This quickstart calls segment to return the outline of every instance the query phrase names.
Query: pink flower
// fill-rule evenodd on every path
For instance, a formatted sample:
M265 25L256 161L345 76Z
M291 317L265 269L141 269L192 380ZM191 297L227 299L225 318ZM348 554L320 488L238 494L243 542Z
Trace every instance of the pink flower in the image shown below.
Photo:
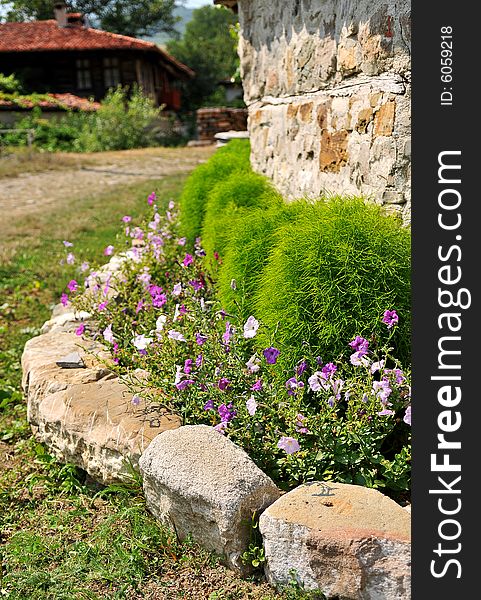
M70 252L69 254L68 252L66 259L66 263L70 265L74 264L75 260L75 258L74 254Z
M300 450L300 446L298 442L295 438L286 436L282 436L278 442L277 447L283 450L288 454L292 454Z
M388 329L392 328L394 325L398 323L399 319L399 318L395 310L386 310L384 313L383 317L382 322L386 324Z
M114 250L114 246L112 245L108 245L104 250L104 255L108 256L112 255Z
M183 266L187 267L191 264L193 263L193 256L190 254L186 253L184 258L182 262Z
M257 403L254 396L255 395L251 395L249 399L246 402L246 407L249 414L249 415L253 416L255 414L257 407Z
M77 291L78 287L78 282L77 284L76 280L71 280L68 284L67 286L70 291L73 292Z
M106 341L110 343L115 343L115 337L112 331L112 326L111 324L107 326L103 332L103 336Z
M67 294L66 293L62 293L60 300L61 303L64 307L67 306L69 299Z
M147 200L149 205L152 206L156 199L156 194L157 193L153 192L148 196L148 198Z
M132 218L132 217L127 215L123 217L122 216L122 220L124 223L128 223L131 222Z
M81 336L84 332L85 328L85 325L86 324L82 323L76 328L75 333L77 336Z
M67 247L72 247L73 245L74 244L68 241L64 240L63 243L64 246Z

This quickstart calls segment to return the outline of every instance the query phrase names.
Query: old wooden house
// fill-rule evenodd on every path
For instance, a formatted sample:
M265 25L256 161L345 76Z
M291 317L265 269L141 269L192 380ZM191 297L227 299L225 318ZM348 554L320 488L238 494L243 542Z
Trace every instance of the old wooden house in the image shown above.
M175 59L154 43L139 39L92 28L81 13L68 13L64 3L60 2L55 5L54 14L55 18L51 20L24 22L9 22L0 24L0 72L7 75L14 73L21 78L26 92L70 93L83 98L93 98L98 101L104 97L109 89L119 85L128 86L137 83L159 106L164 104L167 110L179 110L181 106L180 82L188 80L195 75L191 69Z

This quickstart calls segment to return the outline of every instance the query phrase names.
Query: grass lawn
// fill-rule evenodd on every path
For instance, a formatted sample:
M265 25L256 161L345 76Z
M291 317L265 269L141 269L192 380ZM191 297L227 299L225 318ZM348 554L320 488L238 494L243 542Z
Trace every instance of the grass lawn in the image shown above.
M74 202L66 200L62 211L41 212L24 220L1 241L11 249L0 256L0 597L11 600L75 599L173 599L180 598L218 600L236 599L315 598L293 584L281 592L274 592L265 582L241 580L217 563L216 558L189 542L180 543L173 532L158 526L145 509L139 480L134 477L131 485L102 488L75 467L59 465L32 437L26 419L26 409L20 389L21 370L20 359L25 342L39 331L69 279L79 275L76 269L81 261L102 262L102 249L114 243L124 214L139 216L146 212L148 194L153 191L167 202L178 197L186 175L175 175L130 186L118 187L101 192L93 192ZM68 267L58 264L66 253L62 240L72 241L77 263Z

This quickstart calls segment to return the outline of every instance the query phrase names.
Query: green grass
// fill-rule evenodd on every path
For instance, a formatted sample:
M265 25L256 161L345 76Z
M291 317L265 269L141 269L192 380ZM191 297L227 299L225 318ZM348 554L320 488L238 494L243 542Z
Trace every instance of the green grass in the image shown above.
M8 257L0 260L0 596L9 600L176 599L243 600L307 599L320 597L300 590L295 584L278 593L262 582L241 579L220 565L216 558L188 540L181 543L172 531L158 525L146 510L137 479L131 485L103 488L90 480L82 470L70 465L60 465L31 436L20 386L21 375L20 360L25 342L39 331L69 279L77 275L76 266L60 266L59 261L67 254L61 241L70 240L78 261L105 261L101 251L112 242L120 229L122 215L129 214L135 218L147 214L147 195L153 191L166 203L180 195L185 176L176 175L142 184L113 188L103 193L92 193L74 202L66 199L63 211L40 212L23 220L4 239Z

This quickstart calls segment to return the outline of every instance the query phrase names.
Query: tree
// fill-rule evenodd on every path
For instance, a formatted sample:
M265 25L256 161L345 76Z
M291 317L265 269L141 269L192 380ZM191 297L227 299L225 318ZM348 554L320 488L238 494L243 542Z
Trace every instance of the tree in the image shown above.
M195 71L196 77L184 85L183 98L183 108L187 110L194 110L207 103L209 98L218 90L219 81L229 79L235 74L238 67L239 61L236 49L237 44L235 32L237 17L233 12L221 6L205 6L193 11L192 19L187 23L184 34L181 39L168 42L167 49L172 55Z
M67 5L69 11L84 13L94 25L106 30L125 35L136 37L148 36L160 32L164 32L175 35L175 25L178 19L173 15L175 0L112 0L68 0ZM2 7L8 21L44 20L53 18L53 12L54 0L0 0L0 7Z

